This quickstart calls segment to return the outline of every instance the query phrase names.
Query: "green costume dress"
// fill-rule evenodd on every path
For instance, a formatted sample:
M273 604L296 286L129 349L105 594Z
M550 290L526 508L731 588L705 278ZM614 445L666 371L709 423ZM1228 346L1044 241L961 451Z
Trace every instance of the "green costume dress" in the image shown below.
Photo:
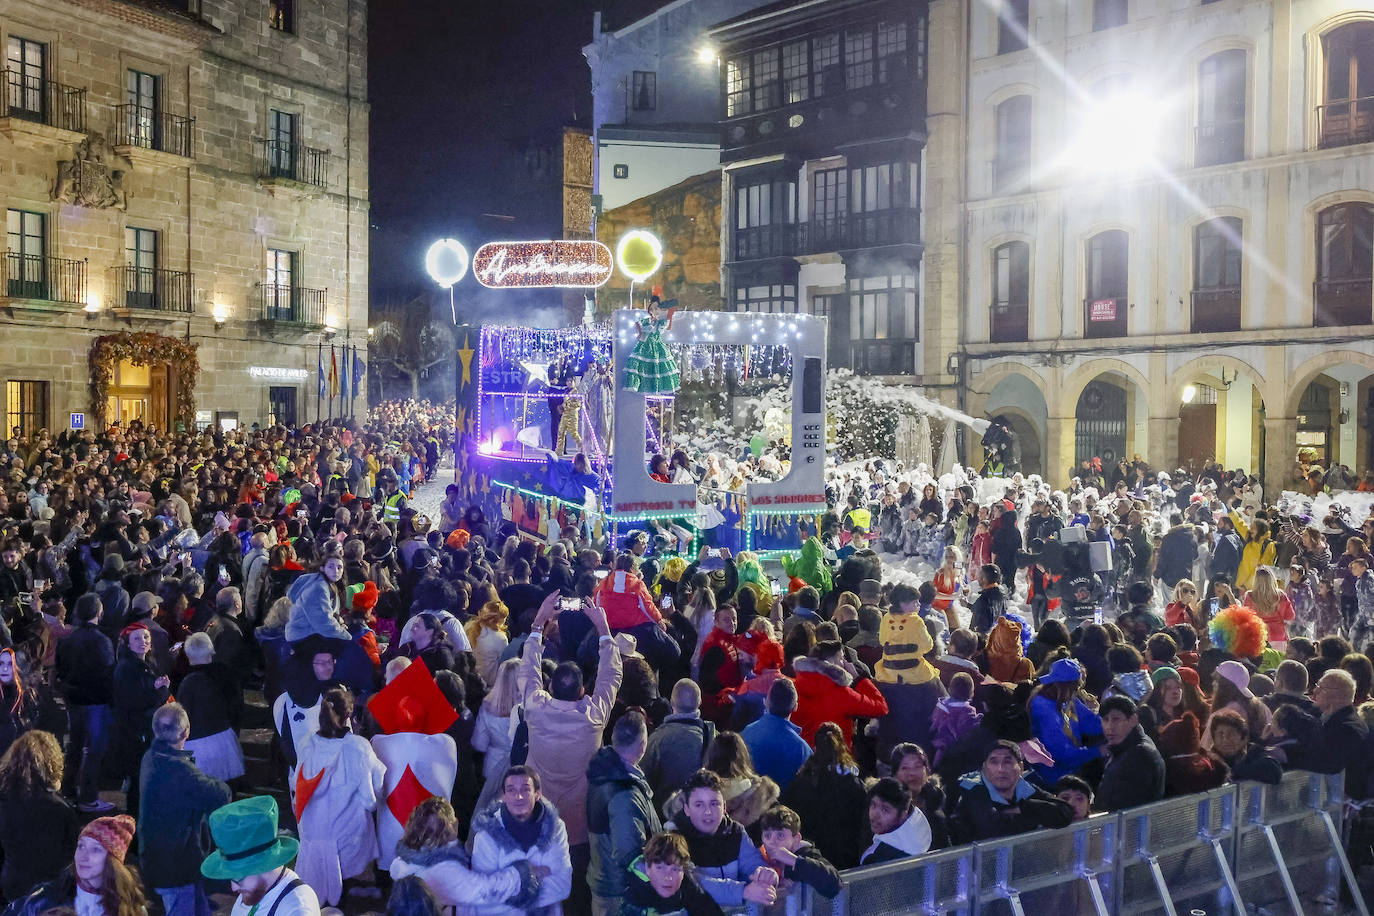
M672 355L662 338L662 332L668 323L667 319L654 319L647 316L638 321L642 337L626 361L624 385L626 390L641 392L645 394L665 394L674 392L679 388L680 378L678 368Z

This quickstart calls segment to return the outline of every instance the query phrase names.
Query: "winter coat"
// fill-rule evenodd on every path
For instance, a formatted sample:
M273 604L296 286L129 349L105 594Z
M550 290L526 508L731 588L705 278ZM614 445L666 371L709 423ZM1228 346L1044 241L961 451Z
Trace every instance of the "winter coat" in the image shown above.
M685 817L664 825L668 829L682 834L687 841L694 868L694 876L712 898L722 907L739 907L744 905L743 892L755 871L766 864L761 853L742 826L726 815L712 835L703 834Z
M618 916L666 916L666 914L685 913L689 916L723 916L723 911L691 873L685 874L677 893L667 898L661 897L649 881L648 866L640 855L631 863L626 876L627 889Z
M1036 765L1036 769L1046 785L1054 785L1062 776L1075 773L1085 764L1102 756L1096 746L1083 746L1083 738L1102 735L1101 719L1082 700L1075 697L1068 705L1067 710L1063 709L1048 696L1039 693L1030 701L1029 708L1033 732L1054 759L1054 766Z
M56 673L68 705L105 705L111 702L113 695L113 674L115 666L114 646L109 637L94 624L82 623L58 644L56 656Z
M988 633L993 627L997 619L1004 615L1007 610L1007 599L1000 585L992 585L982 590L971 608L970 628L980 633Z
M1162 798L1165 792L1165 762L1152 741L1144 735L1142 727L1138 725L1118 744L1110 747L1100 784L1094 798L1094 806L1103 811L1116 811L1141 805Z
M342 620L336 591L321 573L314 573L301 576L292 583L286 595L293 603L285 629L285 637L288 642L294 643L314 634L349 642L352 638Z
M1292 602L1286 593L1280 592L1277 604L1272 613L1267 615L1259 611L1254 601L1253 592L1246 595L1243 604L1247 607L1255 610L1257 615L1266 625L1268 633L1268 643L1286 643L1289 638L1286 625L1287 621L1294 620L1296 616Z
M1034 787L1023 777L1014 789L1014 802L1008 801L990 787L979 770L960 779L961 793L951 819L951 830L956 842L965 843L1016 835L1039 829L1065 827L1073 820L1073 809L1068 803L1045 791Z
M649 621L656 623L662 618L652 595L639 576L635 573L617 570L604 578L594 592L594 600L605 613L611 631L625 630Z
M843 869L856 866L869 838L868 804L864 782L855 770L838 771L831 769L820 773L815 782L800 776L781 794L781 803L794 810L801 819L803 836L817 847L823 856L838 868Z
M989 634L986 651L988 674L997 681L1015 683L1030 679L1034 672L1031 662L1024 657L1021 638L1022 629L1021 624L1005 616L998 619Z
M488 873L479 872L473 869L470 856L459 841L448 846L419 850L399 844L388 871L394 881L409 876L418 877L434 894L441 907L454 907L461 916L473 913L474 907L500 905L521 908L537 898L541 883L532 873L527 862L521 859L504 868Z
M717 731L715 724L697 714L671 714L650 734L644 757L641 761L640 768L651 787L655 807L658 811L671 795L678 790L690 775L703 766L707 750Z
M1184 523L1170 528L1161 541L1155 557L1155 576L1172 589L1179 579L1190 577L1197 550L1197 542L1194 530L1191 525Z
M765 712L761 717L743 729L741 736L749 750L756 772L773 780L783 791L791 784L800 768L812 754L812 749L801 736L801 728L786 718Z
M904 858L922 855L930 849L932 840L932 832L923 812L918 808L913 808L907 818L895 829L889 832L875 835L872 842L861 857L860 865L872 865Z
M880 683L897 684L922 684L936 679L939 675L925 657L933 648L934 644L924 621L918 613L904 613L894 610L883 617L880 624L879 639L883 654L875 670L874 679Z
M37 883L54 880L66 864L71 862L80 828L77 811L58 792L52 790L34 794L14 792L0 798L0 848L4 854L3 870L0 874L0 890L6 899L15 900L25 896Z
M232 793L227 783L203 774L194 764L191 753L162 740L155 740L142 760L140 776L140 808L138 817L139 861L144 879L152 888L171 888L197 883L201 880L199 864L214 847L208 829L208 814L231 801Z
M475 816L472 826L472 867L478 873L491 873L525 860L530 866L543 865L552 872L541 881L538 895L533 904L522 908L498 904L475 907L472 912L481 916L516 916L529 913L550 915L561 913L561 903L570 895L572 876L568 832L554 805L545 797L538 802L538 831L533 845L525 849L506 827L503 803L497 802Z
M120 579L107 579L103 578L97 581L92 591L101 599L102 613L99 626L113 640L117 638L118 634L125 624L131 604L131 600Z
M816 729L825 722L835 722L844 734L846 745L852 748L855 717L878 717L888 714L888 704L875 683L867 678L853 679L848 672L836 664L807 658L798 658L794 663L798 696L798 706L791 719L800 726L803 738L814 747Z
M176 691L176 699L186 709L190 722L189 739L198 739L217 734L240 724L242 709L242 693L225 669L217 663L193 666Z
M1226 576L1235 584L1243 550L1241 539L1233 530L1219 534L1212 551L1211 563L1209 573L1211 578Z
M1200 742L1200 724L1196 716L1190 713L1166 724L1159 730L1158 749L1165 759L1165 788L1167 796L1174 796L1208 791L1225 783L1229 775L1227 765L1201 750Z
M1249 526L1238 512L1232 510L1229 515L1239 537L1244 539L1240 562L1235 576L1234 585L1238 588L1248 590L1253 588L1255 573L1259 566L1274 565L1275 561L1276 546L1272 537L1267 535L1261 539L1253 540L1249 538Z
M877 719L876 753L879 759L887 759L893 747L904 742L914 742L929 747L932 731L932 716L937 703L947 694L940 678L921 684L877 684L879 689L888 706L888 713ZM979 679L974 668L975 682Z
M650 786L639 769L628 765L612 747L603 747L593 756L588 768L587 823L591 852L587 880L593 894L599 897L619 897L625 894L627 869L640 854L646 840L661 830L661 822L653 804Z
M526 640L517 680L529 733L529 753L526 763L540 772L543 796L563 813L567 841L575 846L587 841L586 822L587 769L593 755L600 746L602 733L622 679L622 662L610 638L600 640L596 681L592 692L576 700L558 700L544 689L540 667L544 648L540 634L532 633Z
M1346 773L1346 794L1353 799L1364 799L1370 797L1369 772L1371 765L1371 752L1369 731L1353 706L1348 706L1331 713L1323 718L1318 735L1317 747L1311 757L1316 773Z
M77 889L74 870L69 856L58 876L25 892L21 891L20 896L11 900L10 904L4 911L4 916L41 916L45 913L58 908L69 908L75 910Z
M154 685L158 675L146 661L125 650L121 650L121 657L114 672L113 715L111 738L111 753L119 774L135 775L138 771L141 759L152 741L152 716L156 709L166 703L170 696L169 688Z
M772 779L757 775L722 778L722 789L726 802L726 813L750 832L753 837L758 838L761 832L757 824L762 815L779 801L780 793L778 786ZM684 795L679 790L662 806L666 819L681 823L685 802Z
M933 735L931 743L936 752L932 765L938 766L948 748L952 747L962 736L978 726L982 716L970 703L957 701L947 697L938 701L931 719L931 728Z
M267 609L264 605L270 578L269 551L265 548L251 548L243 558L242 565L245 575L243 602L245 618L253 622L261 620Z

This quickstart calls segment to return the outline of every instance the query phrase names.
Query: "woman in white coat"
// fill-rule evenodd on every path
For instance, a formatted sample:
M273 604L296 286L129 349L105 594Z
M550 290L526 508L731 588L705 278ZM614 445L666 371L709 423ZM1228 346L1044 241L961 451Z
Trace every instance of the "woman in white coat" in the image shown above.
M344 881L362 874L378 856L379 848L372 814L382 797L386 769L366 739L351 733L352 697L346 688L336 687L325 692L320 701L320 728L301 742L296 776L295 811L299 828L300 850L295 871L314 890L323 904L334 907L342 898Z
M477 812L484 811L500 794L502 776L510 764L510 753L518 712L519 692L516 684L520 661L516 657L502 662L497 670L495 681L480 707L472 739L472 749L484 754L483 769L484 784L475 808Z

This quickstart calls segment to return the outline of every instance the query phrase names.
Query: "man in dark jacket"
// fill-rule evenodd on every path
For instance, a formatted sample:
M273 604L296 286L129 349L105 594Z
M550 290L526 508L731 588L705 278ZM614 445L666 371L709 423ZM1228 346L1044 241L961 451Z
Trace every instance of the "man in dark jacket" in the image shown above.
M1218 521L1218 537L1211 556L1209 574L1212 579L1223 577L1234 583L1240 564L1243 550L1243 543L1234 528L1232 520L1223 514Z
M1170 515L1171 528L1162 538L1156 555L1155 576L1163 581L1170 593L1179 579L1190 577L1197 554L1197 545L1195 532L1193 527L1184 523L1181 513L1175 512Z
M1115 695L1103 701L1099 710L1109 751L1102 778L1094 798L1093 806L1102 811L1115 811L1162 799L1165 789L1165 766L1162 756L1140 726L1135 703L1126 695Z
M981 771L964 777L960 782L961 793L951 823L951 828L957 842L964 843L1015 835L1043 828L1056 828L1068 825L1073 819L1073 810L1069 803L1033 786L1024 778L1025 762L1020 746L1004 739L993 744L987 754Z
M98 780L112 725L110 704L113 696L114 647L110 640L99 627L102 611L101 600L93 593L87 593L77 599L74 610L77 625L73 632L58 643L56 654L56 674L67 703L71 727L65 771L75 783L78 807L85 812L104 812L112 809L113 805L98 798Z
M978 580L981 590L971 609L970 628L982 634L990 632L997 619L1005 615L1006 609L1006 598L1001 586L1002 572L997 565L988 564L981 567L978 572Z
M106 555L100 577L91 590L101 599L102 607L101 628L113 641L116 637L125 624L131 600L123 585L125 566L123 558L117 552Z
M1331 669L1321 676L1312 695L1322 714L1317 750L1310 756L1318 773L1345 773L1345 790L1348 797L1359 800L1369 797L1370 742L1368 729L1354 708L1356 682L1349 673L1341 669Z
M642 712L631 710L614 723L610 747L602 747L592 758L588 768L587 822L591 850L588 882L593 898L593 913L597 916L616 916L625 895L628 869L640 853L646 841L661 829L661 822L653 805L651 789L638 765L644 755L648 739L646 722Z
M182 706L172 702L159 708L152 716L153 743L142 759L140 772L139 839L140 862L144 879L161 896L167 916L204 916L212 911L201 880L200 863L210 852L207 821L210 813L231 801L232 793L227 783L201 773L184 745L190 732L188 715Z
M686 779L703 765L707 749L717 733L714 723L702 718L699 711L701 697L700 688L694 681L685 678L675 683L670 700L673 710L649 738L642 765L643 772L653 791L654 807L658 811L671 794L681 788Z
M802 837L800 816L792 809L782 805L777 805L765 812L759 820L765 859L782 879L812 887L822 896L833 899L843 887L838 871L819 851Z

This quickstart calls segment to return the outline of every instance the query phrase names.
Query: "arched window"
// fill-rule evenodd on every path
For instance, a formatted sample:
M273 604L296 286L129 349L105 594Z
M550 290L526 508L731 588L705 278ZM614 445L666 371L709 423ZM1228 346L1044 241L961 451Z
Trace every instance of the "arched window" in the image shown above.
M1128 237L1124 230L1107 230L1089 238L1086 247L1086 256L1084 337L1103 337L1124 336L1127 331Z
M1321 37L1325 62L1322 103L1319 107L1319 145L1324 148L1374 141L1374 22L1361 21L1339 27Z
M995 190L1006 190L1022 183L1028 171L1031 157L1031 98L1027 95L1019 95L1001 102L996 109L996 124L995 155L993 165L993 181Z
M1317 273L1314 285L1314 327L1371 324L1371 291L1374 286L1374 206L1364 203L1342 203L1319 212L1317 220Z
M1246 105L1246 52L1236 49L1218 52L1204 59L1199 66L1196 151L1195 163L1198 167L1239 161L1244 158L1244 144Z
M1228 217L1214 219L1201 224L1194 229L1193 250L1194 277L1192 295L1192 330L1197 333L1240 330L1241 313L1242 221L1237 218Z
M1028 339L1029 289L1029 246L1026 242L1014 241L999 246L994 250L992 260L992 296L990 326L991 340L995 342L1024 341Z

